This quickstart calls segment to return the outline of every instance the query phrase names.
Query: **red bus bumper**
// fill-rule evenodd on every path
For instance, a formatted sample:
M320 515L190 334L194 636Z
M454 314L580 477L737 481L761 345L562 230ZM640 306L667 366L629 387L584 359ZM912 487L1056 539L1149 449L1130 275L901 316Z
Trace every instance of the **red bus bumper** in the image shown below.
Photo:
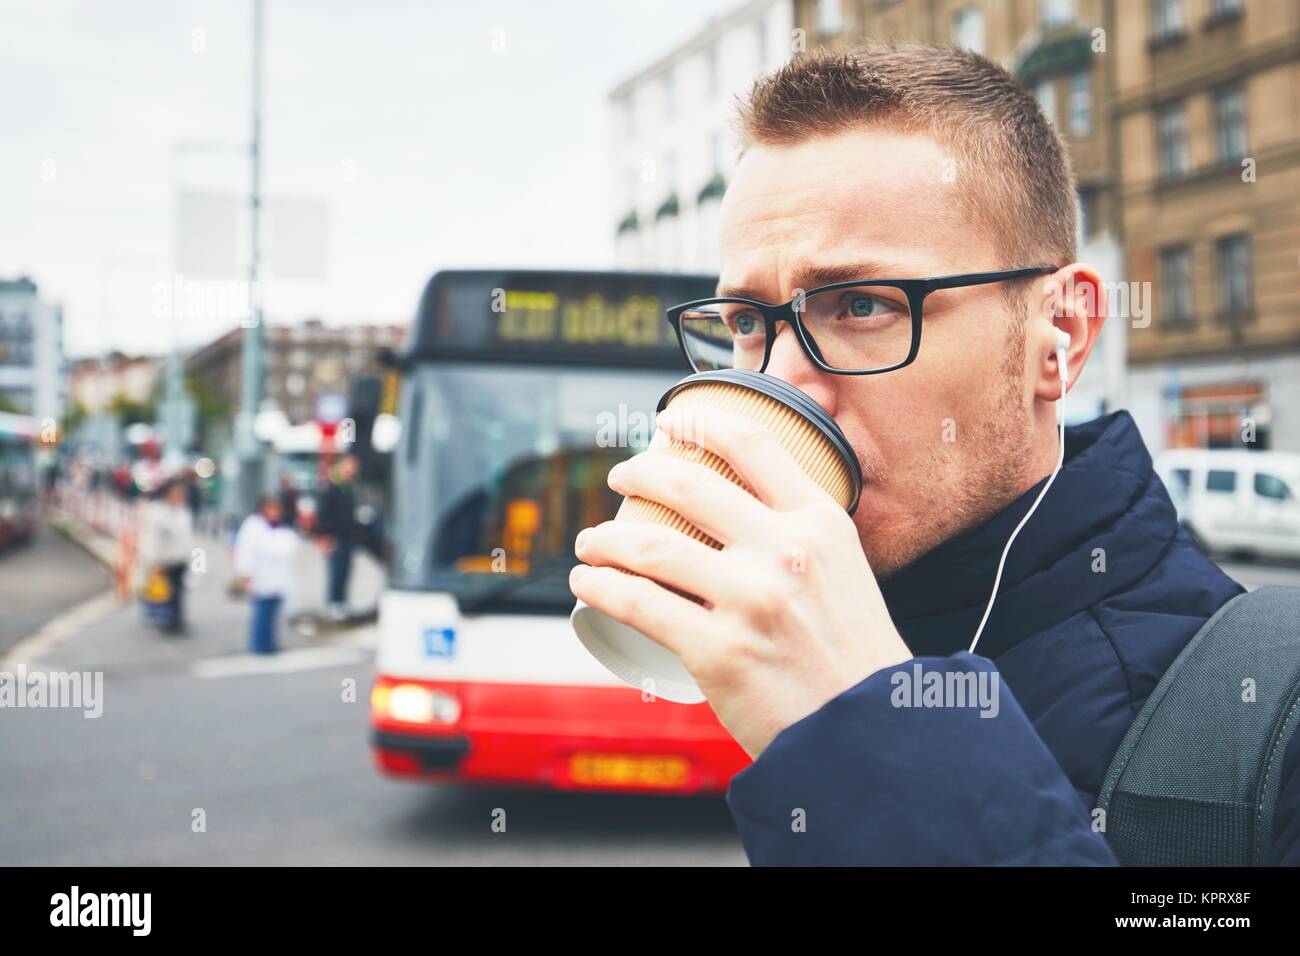
M559 789L639 792L724 793L732 776L751 762L746 754L722 727L708 705L683 705L662 700L644 701L635 688L438 682L379 677L372 693L371 723L373 756L378 769L391 777L439 782L469 782L540 786ZM401 693L438 692L443 705L439 720L394 719L386 704L393 689L405 686Z

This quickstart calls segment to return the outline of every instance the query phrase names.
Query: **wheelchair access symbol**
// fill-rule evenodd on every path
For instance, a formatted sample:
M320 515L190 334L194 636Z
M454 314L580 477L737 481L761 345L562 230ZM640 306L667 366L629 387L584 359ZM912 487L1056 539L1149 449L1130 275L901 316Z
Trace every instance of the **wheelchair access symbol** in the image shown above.
M456 632L453 627L426 627L423 632L423 639L425 655L429 657L448 659L455 658L455 642Z

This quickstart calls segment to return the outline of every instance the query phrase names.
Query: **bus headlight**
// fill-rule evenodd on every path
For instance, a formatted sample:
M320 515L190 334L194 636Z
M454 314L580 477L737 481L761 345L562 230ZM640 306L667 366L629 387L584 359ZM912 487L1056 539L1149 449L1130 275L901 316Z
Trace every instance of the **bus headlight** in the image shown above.
M385 716L393 720L408 723L426 723L455 724L459 718L461 709L458 699L450 694L414 684L413 683L377 684L372 693L372 711L377 715Z

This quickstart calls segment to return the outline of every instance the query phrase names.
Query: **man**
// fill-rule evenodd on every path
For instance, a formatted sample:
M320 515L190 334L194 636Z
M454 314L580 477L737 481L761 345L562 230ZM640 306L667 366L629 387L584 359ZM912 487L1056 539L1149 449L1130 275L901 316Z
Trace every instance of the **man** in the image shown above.
M293 475L286 470L280 473L279 484L279 496L282 518L282 525L294 530L297 526L297 517L299 494Z
M327 608L333 616L341 618L347 614L347 599L356 524L354 482L359 470L359 463L354 455L343 455L331 470L327 484L321 495L316 516L316 531L318 545L327 558Z
M613 469L608 482L617 492L662 501L724 545L716 551L664 526L605 523L578 536L574 594L679 654L724 725L755 760L733 780L727 799L752 863L943 864L1111 864L1115 860L1091 813L1111 757L1160 676L1208 618L1242 589L1202 556L1181 528L1131 418L1121 412L1066 431L1064 468L1009 553L999 593L975 655L966 653L983 615L1004 546L1057 463L1056 404L1064 389L1056 351L1058 329L1068 334L1068 379L1076 381L1095 344L1106 312L1097 273L1075 260L1075 192L1064 146L1033 98L999 67L978 55L946 48L873 46L852 52L808 54L757 84L742 114L744 154L723 203L719 295L800 308L780 323L743 304L716 304L744 366L779 377L813 396L836 420L859 456L865 487L852 519L807 478L766 430L719 410L660 416L660 428L716 452L737 470L753 496L700 464L643 454ZM905 686L920 675L973 672L1000 692L991 708L924 706ZM1275 833L1279 862L1300 863L1297 746L1286 755ZM924 296L917 343L909 321L914 303L868 280L917 279L1044 266L1040 273L951 283ZM817 286L857 282L847 309ZM797 336L792 316L800 317L813 344ZM669 588L703 597L697 605Z

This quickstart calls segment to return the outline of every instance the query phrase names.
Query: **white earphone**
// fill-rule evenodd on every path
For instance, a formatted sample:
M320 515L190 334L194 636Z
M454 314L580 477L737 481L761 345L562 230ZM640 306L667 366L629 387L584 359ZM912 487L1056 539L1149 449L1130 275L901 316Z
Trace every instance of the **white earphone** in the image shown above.
M991 594L969 649L969 653L974 653L990 614L997 595L1006 560L1013 542L1035 512L1063 466L1064 452L1064 403L1069 381L1068 352L1071 342L1069 334L1058 328L1056 334L1055 353L1061 385L1061 393L1055 404L1059 436L1057 462L1050 476L1030 508L1009 537L1000 558Z
M1068 358L1068 351L1072 341L1069 334L1059 328L1055 329L1056 337L1056 344L1054 350L1058 359L1058 367L1062 381L1068 384L1069 379ZM1064 391L1060 400L1064 401Z

